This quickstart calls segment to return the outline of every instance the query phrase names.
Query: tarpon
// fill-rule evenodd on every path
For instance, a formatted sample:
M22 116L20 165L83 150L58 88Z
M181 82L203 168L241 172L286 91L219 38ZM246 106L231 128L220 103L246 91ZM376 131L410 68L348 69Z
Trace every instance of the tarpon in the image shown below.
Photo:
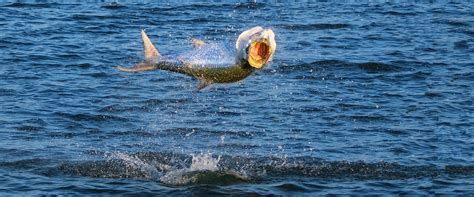
M215 44L209 44L201 40L193 38L194 50L184 54L175 58L169 58L161 55L151 42L144 30L140 31L143 42L145 60L131 68L117 67L119 70L127 72L137 72L153 70L165 70L183 74L196 78L200 81L196 91L198 91L214 83L230 83L239 81L247 77L257 70L261 69L270 62L276 49L275 34L271 29L264 29L260 25L240 33L235 45L235 53L230 56L231 52ZM226 62L223 59L233 55L232 60Z

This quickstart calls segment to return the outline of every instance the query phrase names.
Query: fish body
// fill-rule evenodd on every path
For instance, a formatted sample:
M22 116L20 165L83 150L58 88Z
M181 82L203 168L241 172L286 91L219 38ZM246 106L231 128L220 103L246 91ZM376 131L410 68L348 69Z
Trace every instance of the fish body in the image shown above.
M197 90L204 88L213 83L231 83L239 81L247 77L257 70L261 69L265 65L271 60L276 47L273 31L269 29L265 30L257 26L242 33L239 37L236 43L236 50L229 49L219 44L210 44L198 39L192 39L195 49L173 58L160 55L144 31L141 32L144 45L144 51L145 61L136 65L131 68L118 67L119 70L129 72L140 72L150 70L164 70L184 74L201 80Z
M231 83L239 81L246 78L256 70L248 65L249 66L244 66L240 64L237 64L225 67L216 67L211 65L205 66L188 66L185 64L173 62L162 61L154 63L151 63L151 67L147 65L151 71L156 69L169 71L184 74L195 78L200 80L201 84L198 88L199 90L213 83Z

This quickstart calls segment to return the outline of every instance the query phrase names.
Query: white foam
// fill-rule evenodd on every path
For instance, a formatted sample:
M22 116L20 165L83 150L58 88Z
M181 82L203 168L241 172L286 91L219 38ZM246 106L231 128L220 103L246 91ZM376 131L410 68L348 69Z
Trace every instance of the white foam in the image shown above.
M170 171L160 178L161 182L172 185L182 185L191 183L196 181L197 178L193 176L186 176L188 173L196 171L219 171L218 164L221 157L219 156L216 158L212 157L212 153L201 154L196 155L192 154L192 162L190 168L179 169Z
M195 171L200 170L204 170L217 171L218 169L218 164L220 160L221 157L219 155L218 158L213 158L211 153L207 153L207 154L192 155L192 163L190 169L190 170Z

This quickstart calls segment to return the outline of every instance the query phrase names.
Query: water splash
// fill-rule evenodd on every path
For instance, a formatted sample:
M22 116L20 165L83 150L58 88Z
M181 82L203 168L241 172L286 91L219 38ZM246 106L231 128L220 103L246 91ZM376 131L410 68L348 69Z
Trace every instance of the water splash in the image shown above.
M163 164L157 165L153 165L140 159L138 156L125 154L126 153L117 152L107 157L108 162L109 161L114 160L122 161L123 165L124 163L126 167L125 169L129 169L132 171L141 171L145 178L153 180L155 180L163 174L161 172L165 170L169 170L171 167L167 165Z
M173 185L203 184L226 184L238 182L243 182L249 178L240 173L233 171L219 169L219 161L221 160L221 156L213 157L211 153L201 154L196 155L192 154L192 162L189 168L179 169L170 171L160 178L161 182L166 184Z
M206 153L208 154L202 154L196 155L192 154L192 161L191 165L190 170L195 171L200 170L204 170L217 171L218 169L218 164L221 158L219 155L217 158L213 158L211 153Z

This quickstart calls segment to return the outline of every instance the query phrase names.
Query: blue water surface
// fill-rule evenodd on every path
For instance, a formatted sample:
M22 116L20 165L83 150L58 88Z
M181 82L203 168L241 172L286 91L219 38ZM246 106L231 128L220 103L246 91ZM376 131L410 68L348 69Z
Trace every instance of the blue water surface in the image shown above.
M468 1L428 2L283 2L216 2L210 3L176 2L104 1L93 2L71 1L0 1L0 193L15 195L51 194L102 195L106 194L143 195L251 195L396 194L473 194L474 190L474 36L474 4ZM127 73L116 70L117 65L130 66L142 60L141 28L146 30L150 38L163 55L175 55L191 50L190 38L195 37L209 42L233 44L240 32L257 25L272 28L276 35L277 49L271 64L244 80L234 84L214 85L196 93L197 80L179 74L162 71Z

